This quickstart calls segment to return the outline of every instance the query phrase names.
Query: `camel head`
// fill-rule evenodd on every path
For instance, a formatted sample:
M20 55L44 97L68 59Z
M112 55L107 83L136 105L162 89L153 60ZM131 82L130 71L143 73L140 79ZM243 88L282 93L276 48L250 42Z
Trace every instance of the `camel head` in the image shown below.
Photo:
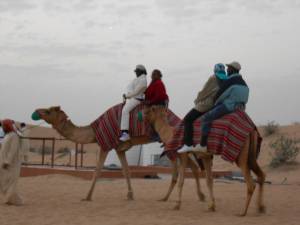
M32 118L37 118L34 120L42 119L48 123L54 126L58 125L63 122L67 120L68 117L65 113L65 112L61 110L59 106L55 106L55 107L46 108L36 109L34 113L32 114Z
M145 119L151 124L154 124L157 120L161 119L166 120L167 118L167 108L163 106L148 106L150 107L146 107L144 110Z

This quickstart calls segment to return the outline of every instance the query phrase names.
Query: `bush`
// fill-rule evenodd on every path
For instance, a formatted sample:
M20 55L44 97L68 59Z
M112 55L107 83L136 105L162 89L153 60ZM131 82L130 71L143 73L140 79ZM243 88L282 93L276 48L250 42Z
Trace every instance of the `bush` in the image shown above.
M275 152L271 155L273 156L271 161L270 166L274 168L286 163L291 162L295 160L300 150L298 146L299 141L285 137L286 136L282 136L279 138L274 142L270 144L270 146L274 151Z
M270 121L272 122L268 122L266 126L264 126L264 133L266 137L271 135L277 133L279 126L276 122L275 124L275 121Z

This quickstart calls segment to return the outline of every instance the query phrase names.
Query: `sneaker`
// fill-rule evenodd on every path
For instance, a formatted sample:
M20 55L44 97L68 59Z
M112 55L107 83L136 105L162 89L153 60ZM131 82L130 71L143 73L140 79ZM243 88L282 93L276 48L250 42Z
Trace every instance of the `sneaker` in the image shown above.
M130 136L127 132L123 132L120 138L118 139L123 142L130 140Z
M207 153L207 147L206 146L202 146L199 144L197 144L197 145L193 147L191 151L196 152Z
M190 152L194 149L193 148L192 146L188 146L184 144L177 152L181 154L182 153Z

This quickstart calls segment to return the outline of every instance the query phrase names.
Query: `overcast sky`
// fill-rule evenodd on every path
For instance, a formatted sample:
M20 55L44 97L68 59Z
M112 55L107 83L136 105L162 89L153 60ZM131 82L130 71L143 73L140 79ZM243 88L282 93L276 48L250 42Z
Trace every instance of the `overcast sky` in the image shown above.
M144 64L148 70L148 75L154 69L160 69L170 97L170 108L182 117L192 108L194 98L212 72L214 63L227 63L236 59L242 66L242 73L250 88L250 100L246 110L257 124L263 124L273 120L283 124L300 121L299 87L300 83L300 0L158 0L0 0L0 118L8 118L33 123L30 117L35 108L60 105L75 123L82 125L90 123L108 108L119 102L127 84L135 75L133 71L136 64Z

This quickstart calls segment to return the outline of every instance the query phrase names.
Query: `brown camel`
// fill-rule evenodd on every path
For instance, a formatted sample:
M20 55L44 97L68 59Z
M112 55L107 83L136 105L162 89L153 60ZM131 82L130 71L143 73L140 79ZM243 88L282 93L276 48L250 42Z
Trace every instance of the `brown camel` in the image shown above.
M258 164L256 159L257 157L257 151L258 135L257 131L253 131L247 139L245 145L241 151L236 162L237 166L241 169L245 179L247 187L247 196L245 206L240 216L245 216L247 212L251 198L255 189L255 183L252 178L250 173L253 171L257 177L257 181L259 185L259 192L257 202L258 212L262 213L265 212L265 207L263 203L263 187L265 179L265 175L264 173ZM172 140L173 136L173 130L174 128L169 125L166 119L167 112L165 107L153 106L145 110L145 115L147 119L153 126L156 131L160 136L163 142L167 143ZM215 200L213 190L212 162L212 153L197 153L197 157L201 158L203 161L206 173L206 177L207 185L209 189L209 207L208 207L210 211L215 211ZM184 171L188 161L191 157L191 153L189 154L186 153L182 154L177 154L180 161L179 177L178 190L178 201L176 202L175 209L179 209L181 205L182 190L184 182Z
M63 136L69 140L73 141L77 143L85 144L92 143L97 143L95 133L93 129L90 125L82 127L79 127L73 124L68 118L64 111L61 110L60 107L52 107L48 108L37 109L35 112L39 115L40 118L44 120L49 124ZM141 136L139 137L132 137L130 141L122 143L117 147L116 152L120 161L122 166L123 174L126 179L128 190L127 197L129 200L133 200L133 192L130 179L130 175L127 161L126 157L125 152L129 149L134 145L146 144L152 142L147 136ZM100 147L100 152L95 171L92 180L92 184L86 197L84 200L91 201L97 178L101 171L104 165L108 152L104 151ZM201 190L199 179L198 168L194 161L189 158L186 163L191 169L196 181L197 193L200 201L204 201L205 197ZM172 161L172 178L169 190L165 196L161 201L167 201L177 181L177 177L178 173L176 161Z

